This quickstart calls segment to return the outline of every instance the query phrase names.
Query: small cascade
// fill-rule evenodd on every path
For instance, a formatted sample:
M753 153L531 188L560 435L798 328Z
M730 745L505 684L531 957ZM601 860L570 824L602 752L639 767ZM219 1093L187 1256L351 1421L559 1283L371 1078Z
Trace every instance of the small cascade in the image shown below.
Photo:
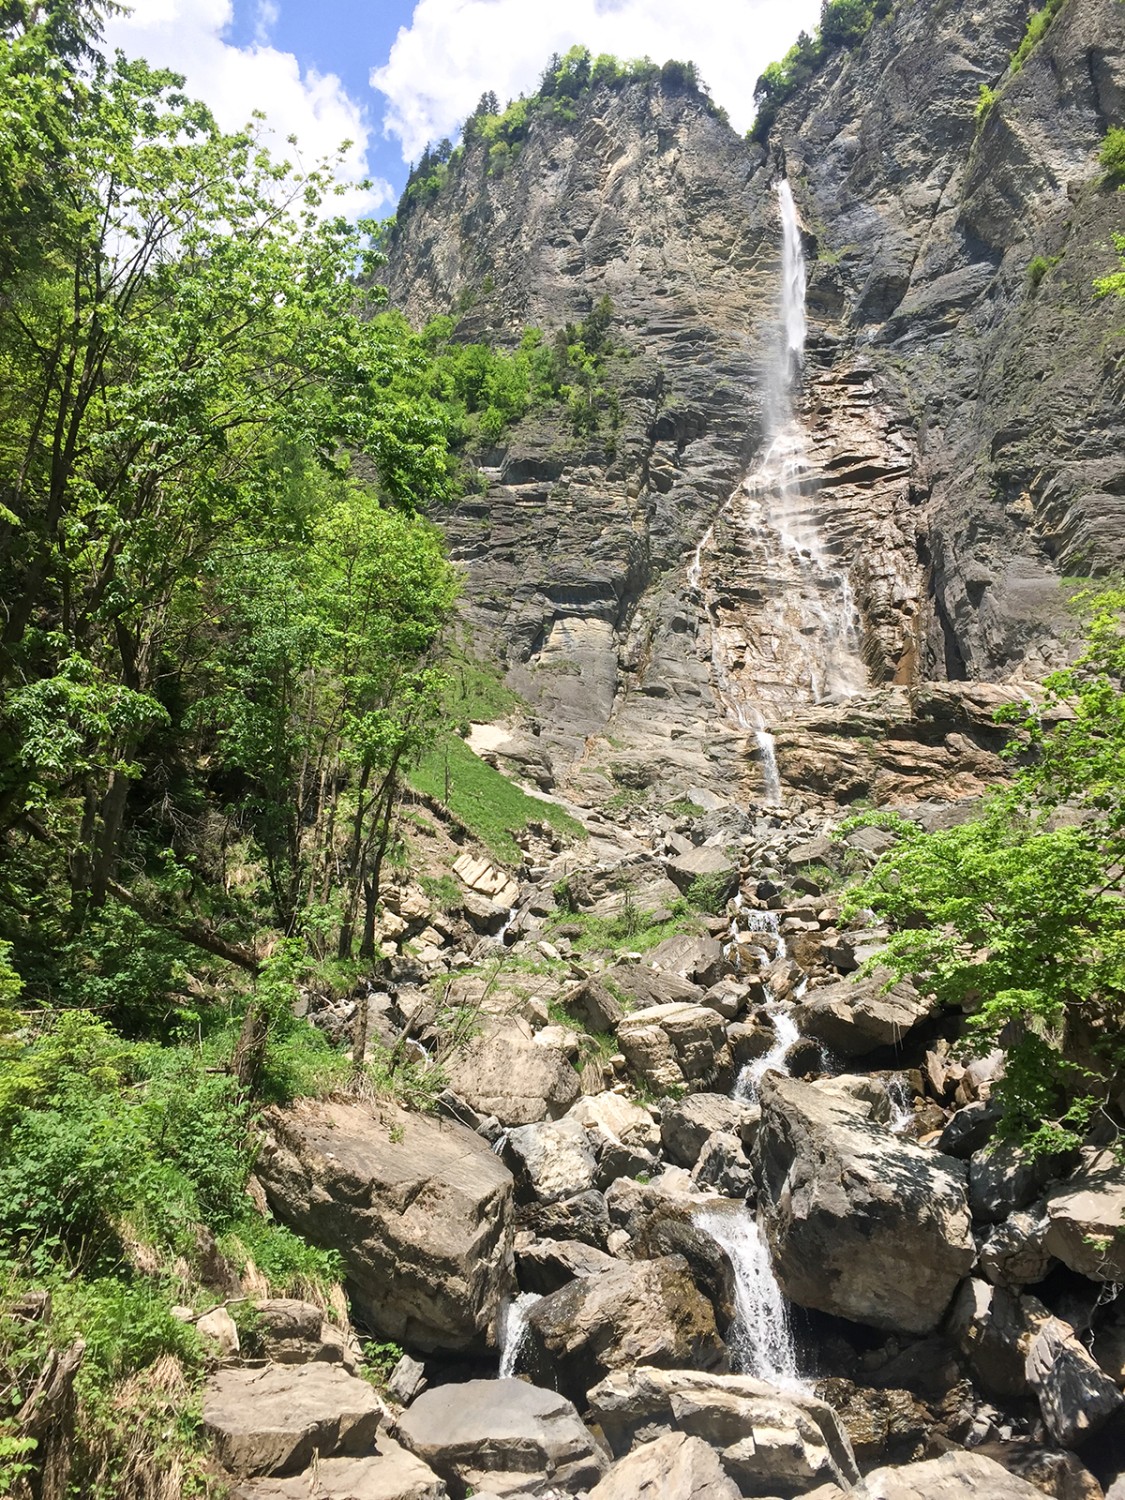
M499 1378L510 1378L515 1374L521 1349L526 1338L529 1312L541 1299L540 1294L525 1291L504 1304L501 1310L498 1328L498 1338L500 1353Z
M519 913L519 908L515 906L510 909L507 917L504 923L495 936L494 942L499 946L505 946L507 935L518 917Z
M774 1042L768 1051L761 1057L748 1062L740 1071L734 1087L734 1097L744 1102L753 1103L757 1101L759 1085L766 1072L773 1071L789 1076L789 1071L786 1061L786 1055L800 1036L797 1026L784 1006L776 1000L769 1000L765 1008L775 1032Z
M915 1116L910 1100L910 1094L906 1080L899 1074L885 1080L884 1085L891 1109L888 1127L895 1135L904 1133L913 1123Z
M694 1215L695 1224L723 1249L732 1265L735 1281L735 1317L727 1336L736 1371L782 1387L801 1388L797 1358L787 1303L774 1273L767 1244L751 1211L704 1208Z

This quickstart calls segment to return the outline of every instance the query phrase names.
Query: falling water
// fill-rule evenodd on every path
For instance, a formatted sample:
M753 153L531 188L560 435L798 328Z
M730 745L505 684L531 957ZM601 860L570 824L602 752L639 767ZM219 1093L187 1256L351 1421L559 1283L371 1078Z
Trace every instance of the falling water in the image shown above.
M500 1354L499 1378L511 1378L515 1373L520 1352L526 1337L530 1309L542 1299L537 1293L525 1292L504 1303L499 1319L498 1338Z
M741 1070L735 1084L734 1097L745 1102L756 1103L760 1082L767 1071L776 1071L788 1077L789 1073L786 1057L790 1049L799 1038L800 1033L791 1016L781 1003L775 1000L769 1000L765 1008L774 1030L774 1040L769 1050L761 1057L748 1062Z
M790 185L784 178L777 186L782 233L781 300L777 345L765 371L765 438L760 461L725 506L694 552L687 569L688 585L702 592L705 560L720 524L736 532L741 575L764 581L750 639L743 639L736 620L725 626L714 590L706 608L711 622L713 677L717 695L729 715L755 738L767 804L781 803L781 782L769 722L794 707L855 696L868 686L862 657L861 622L848 577L826 544L817 516L820 481L814 468L807 431L794 411L794 393L801 379L807 333L805 262L797 213Z
M888 1127L895 1134L902 1134L914 1123L915 1115L911 1105L908 1087L905 1079L899 1074L885 1080L884 1086L890 1105L890 1116Z
M725 1251L733 1269L735 1282L735 1317L727 1336L736 1370L780 1386L800 1386L798 1363L786 1301L774 1274L767 1244L750 1210L701 1209L695 1213L695 1223Z

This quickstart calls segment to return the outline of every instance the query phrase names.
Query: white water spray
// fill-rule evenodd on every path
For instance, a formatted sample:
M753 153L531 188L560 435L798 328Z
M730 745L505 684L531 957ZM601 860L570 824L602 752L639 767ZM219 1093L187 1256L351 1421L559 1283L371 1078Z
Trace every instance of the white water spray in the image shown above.
M788 1306L774 1274L767 1244L750 1210L701 1209L694 1215L697 1226L714 1239L728 1255L735 1277L735 1317L727 1336L736 1370L783 1387L801 1386Z
M498 1329L498 1338L500 1353L499 1378L510 1378L515 1374L521 1349L526 1339L529 1312L541 1299L540 1295L525 1291L504 1304L501 1310Z

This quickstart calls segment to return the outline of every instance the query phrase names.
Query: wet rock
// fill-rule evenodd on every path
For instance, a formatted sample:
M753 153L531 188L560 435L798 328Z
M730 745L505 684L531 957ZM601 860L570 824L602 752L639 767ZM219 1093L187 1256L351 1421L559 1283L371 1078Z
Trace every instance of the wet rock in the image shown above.
M726 1352L718 1334L712 1309L694 1285L686 1262L677 1255L656 1260L620 1265L613 1270L573 1282L541 1300L529 1313L529 1335L554 1365L561 1389L578 1401L595 1382L610 1371L645 1364L674 1369L715 1369L725 1362Z
M231 1500L447 1500L449 1490L430 1467L405 1450L383 1432L377 1437L378 1454L363 1457L321 1459L308 1472L288 1478L258 1479L236 1486Z
M320 1308L313 1304L290 1298L258 1299L253 1305L255 1314L253 1333L254 1352L278 1364L301 1364L313 1362L342 1363L353 1372L358 1363L357 1352L342 1330L328 1320Z
M664 1091L683 1087L686 1082L705 1079L714 1072L717 1058L725 1040L723 1019L713 1010L694 1004L662 1004L628 1015L618 1026L618 1043L630 1066L654 1088Z
M912 1029L930 1016L934 1011L933 1001L920 995L909 982L903 981L885 989L889 975L878 971L858 981L844 980L810 991L807 998L794 1007L793 1016L801 1032L823 1043L833 1052L844 1058L859 1057L881 1048L900 1045Z
M1125 1282L1125 1169L1110 1151L1089 1156L1081 1170L1047 1194L1046 1205L1050 1224L1045 1247L1072 1270L1098 1281Z
M866 1465L890 1459L900 1463L922 1457L934 1423L930 1412L918 1402L909 1390L858 1385L849 1380L834 1378L817 1383L817 1392L826 1399L846 1433L858 1463Z
M1082 1344L1075 1338L1073 1328L1056 1318L1046 1318L1034 1334L1027 1352L1026 1371L1028 1381L1037 1394L1044 1421L1052 1437L1063 1447L1077 1447L1094 1437L1125 1404L1125 1400L1112 1379L1102 1371Z
M754 1150L761 1218L782 1288L799 1305L901 1332L924 1333L937 1326L974 1256L963 1171L957 1164L892 1135L868 1118L862 1105L829 1096L812 1086L768 1072L760 1086L762 1121Z
M379 1335L422 1349L481 1350L491 1342L501 1299L511 1288L512 1176L481 1137L457 1124L386 1105L376 1114L360 1104L311 1103L270 1112L257 1171L275 1213L315 1244L339 1250L357 1314Z
M712 1448L701 1440L679 1433L669 1433L653 1442L646 1443L619 1461L589 1495L589 1500L740 1500L740 1490L726 1475Z
M661 1118L660 1134L664 1149L670 1160L686 1168L693 1167L706 1140L718 1130L735 1133L744 1147L752 1146L761 1112L757 1107L724 1095L708 1093L688 1094L683 1100L665 1107Z
M1029 1445L985 1445L985 1456L994 1458L1013 1474L1025 1480L1042 1493L1056 1500L1103 1500L1102 1487L1074 1453Z
M508 1133L505 1152L512 1165L520 1192L541 1202L550 1203L574 1197L593 1188L597 1165L586 1130L575 1120L566 1120L521 1126Z
M454 1496L464 1496L467 1490L526 1495L576 1494L596 1484L608 1463L569 1400L513 1378L445 1385L425 1392L397 1422L398 1440L446 1480Z
M463 1047L456 1050L445 1066L451 1089L481 1115L494 1115L505 1126L521 1126L562 1116L579 1096L579 1079L563 1050L538 1043L528 1023L517 1017L484 1019L480 1031Z
M268 1365L258 1368L223 1367L206 1382L201 1423L213 1446L215 1457L229 1472L242 1477L293 1474L308 1466L316 1452L325 1458L370 1452L384 1408L370 1385L335 1366L315 1363L297 1366Z
M749 1377L642 1368L611 1374L589 1392L590 1410L615 1454L625 1453L636 1441L678 1431L702 1439L718 1452L724 1469L745 1495L796 1495L826 1481L848 1485L859 1477L850 1443L830 1406L807 1392L781 1390Z

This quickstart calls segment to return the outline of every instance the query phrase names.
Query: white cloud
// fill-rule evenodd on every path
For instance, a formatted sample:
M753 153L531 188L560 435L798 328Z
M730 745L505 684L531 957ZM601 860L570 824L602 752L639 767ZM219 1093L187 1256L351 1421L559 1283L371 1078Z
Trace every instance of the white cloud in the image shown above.
M106 26L106 44L156 65L171 68L185 76L187 91L208 104L222 128L233 131L245 126L254 110L265 112L276 151L292 158L292 148L285 144L289 135L296 135L301 162L306 166L334 153L345 140L353 142L336 174L350 188L345 196L331 200L331 212L352 215L371 213L395 198L389 184L376 180L370 190L358 186L368 175L367 153L370 131L362 106L348 95L338 76L301 68L297 58L268 44L269 31L276 18L275 0L259 0L255 13L256 41L241 49L223 40L232 19L232 0L130 0L131 14L112 19Z
M538 0L418 0L410 25L400 29L386 64L373 70L370 83L387 97L386 134L399 137L405 159L417 159L427 143L453 134L486 89L494 89L502 102L533 90L552 51L564 52L577 43L625 58L647 55L659 63L671 58L695 61L716 102L726 108L736 129L745 130L753 119L753 84L768 62L783 55L802 28L812 29L819 20L820 0L656 0L571 0L557 7Z

